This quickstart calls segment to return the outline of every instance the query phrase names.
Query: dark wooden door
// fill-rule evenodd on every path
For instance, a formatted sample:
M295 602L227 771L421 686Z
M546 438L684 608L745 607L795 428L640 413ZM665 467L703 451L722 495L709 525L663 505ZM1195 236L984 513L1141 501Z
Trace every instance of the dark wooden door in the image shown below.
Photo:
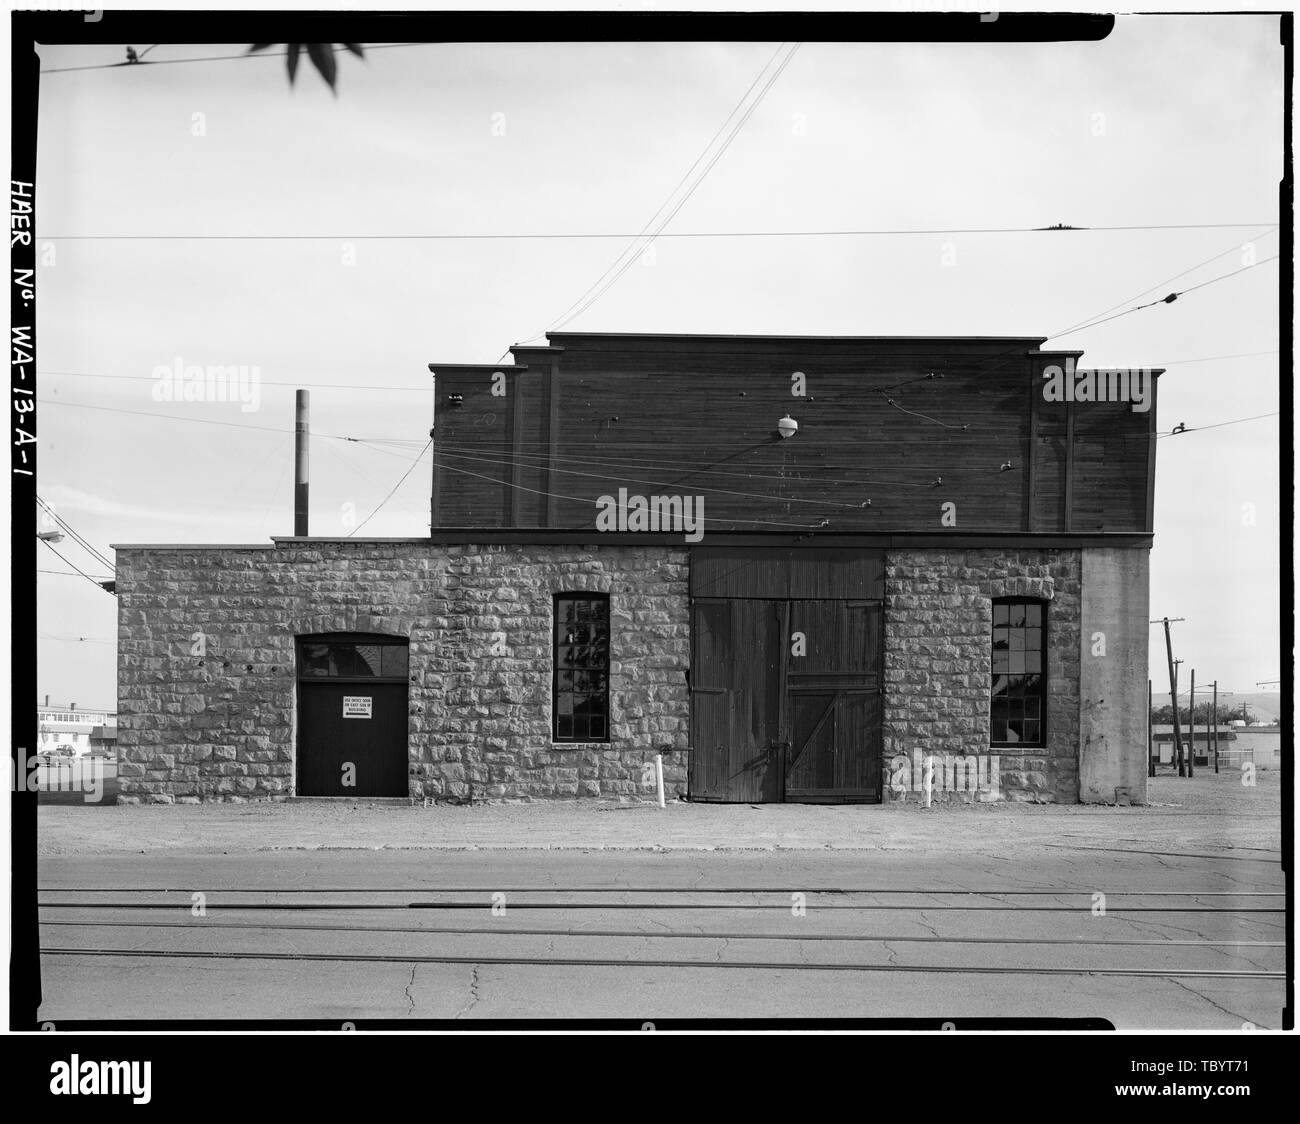
M881 795L881 610L879 601L696 598L693 603L690 794L693 800L721 802L879 802Z
M309 796L405 797L409 794L407 734L408 703L406 683L332 678L300 682L297 772L297 794Z
M881 703L882 614L879 602L834 600L797 600L790 601L786 674L788 754L785 764L785 800L804 802L879 802L881 795L882 716Z
M693 648L691 694L692 753L690 759L689 792L693 800L721 802L764 802L781 800L783 746L781 742L781 629L786 603L772 600L698 599L693 604Z

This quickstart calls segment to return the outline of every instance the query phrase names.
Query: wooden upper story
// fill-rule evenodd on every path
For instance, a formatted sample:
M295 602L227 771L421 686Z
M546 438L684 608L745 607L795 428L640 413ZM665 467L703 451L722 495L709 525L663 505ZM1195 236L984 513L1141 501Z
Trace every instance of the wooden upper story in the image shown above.
M500 528L595 529L602 497L703 496L706 533L964 533L1148 533L1152 532L1157 371L1090 373L1077 365L1082 352L1041 350L1042 338L684 336L556 333L545 346L515 346L512 366L429 364L436 380L432 520L434 528ZM799 424L795 436L780 437L778 426L787 415Z

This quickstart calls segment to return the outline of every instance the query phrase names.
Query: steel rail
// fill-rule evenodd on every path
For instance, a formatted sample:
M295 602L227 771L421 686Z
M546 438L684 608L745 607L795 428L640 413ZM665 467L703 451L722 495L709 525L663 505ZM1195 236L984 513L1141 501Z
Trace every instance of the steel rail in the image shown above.
M98 928L102 927L207 929L242 929L278 932L283 931L407 933L521 936L727 940L838 941L880 943L1013 944L1074 945L1090 947L1119 946L1239 947L1285 948L1286 941L1121 939L1111 940L1091 940L1068 938L895 936L871 934L786 934L730 932L653 932L637 930L604 930L568 928L516 929L496 926L488 927L329 925L207 921L190 922L61 920L39 922L44 926Z
M814 964L773 961L720 961L653 959L578 958L319 953L190 951L96 948L43 948L42 956L117 957L160 959L260 960L304 962L353 962L414 964L433 963L478 965L499 964L504 965L645 968L708 968L788 971L885 972L956 974L1108 976L1160 978L1201 978L1286 979L1286 972L1206 969L1161 970L1116 968L1096 969L1053 967L1049 968L934 965L854 964Z

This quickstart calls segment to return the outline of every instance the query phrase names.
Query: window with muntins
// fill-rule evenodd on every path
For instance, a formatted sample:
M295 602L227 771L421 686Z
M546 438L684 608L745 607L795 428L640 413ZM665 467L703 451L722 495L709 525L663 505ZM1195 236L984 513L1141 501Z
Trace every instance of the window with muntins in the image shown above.
M995 600L993 604L990 728L990 745L1038 747L1045 745L1047 682L1047 605L1041 601L1008 598Z
M608 596L594 593L556 594L554 605L553 709L552 732L554 742L607 742L609 738L609 654L610 624Z

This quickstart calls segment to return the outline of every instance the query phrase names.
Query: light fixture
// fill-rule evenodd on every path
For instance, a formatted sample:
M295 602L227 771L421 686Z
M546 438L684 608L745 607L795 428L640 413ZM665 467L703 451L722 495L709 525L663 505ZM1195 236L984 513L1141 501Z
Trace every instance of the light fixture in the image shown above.
M61 542L65 537L62 532L55 530L56 531L40 532L37 533L38 540L54 543Z
M777 425L777 429L780 437L784 439L792 436L798 432L799 427L798 422L787 414L781 418Z

